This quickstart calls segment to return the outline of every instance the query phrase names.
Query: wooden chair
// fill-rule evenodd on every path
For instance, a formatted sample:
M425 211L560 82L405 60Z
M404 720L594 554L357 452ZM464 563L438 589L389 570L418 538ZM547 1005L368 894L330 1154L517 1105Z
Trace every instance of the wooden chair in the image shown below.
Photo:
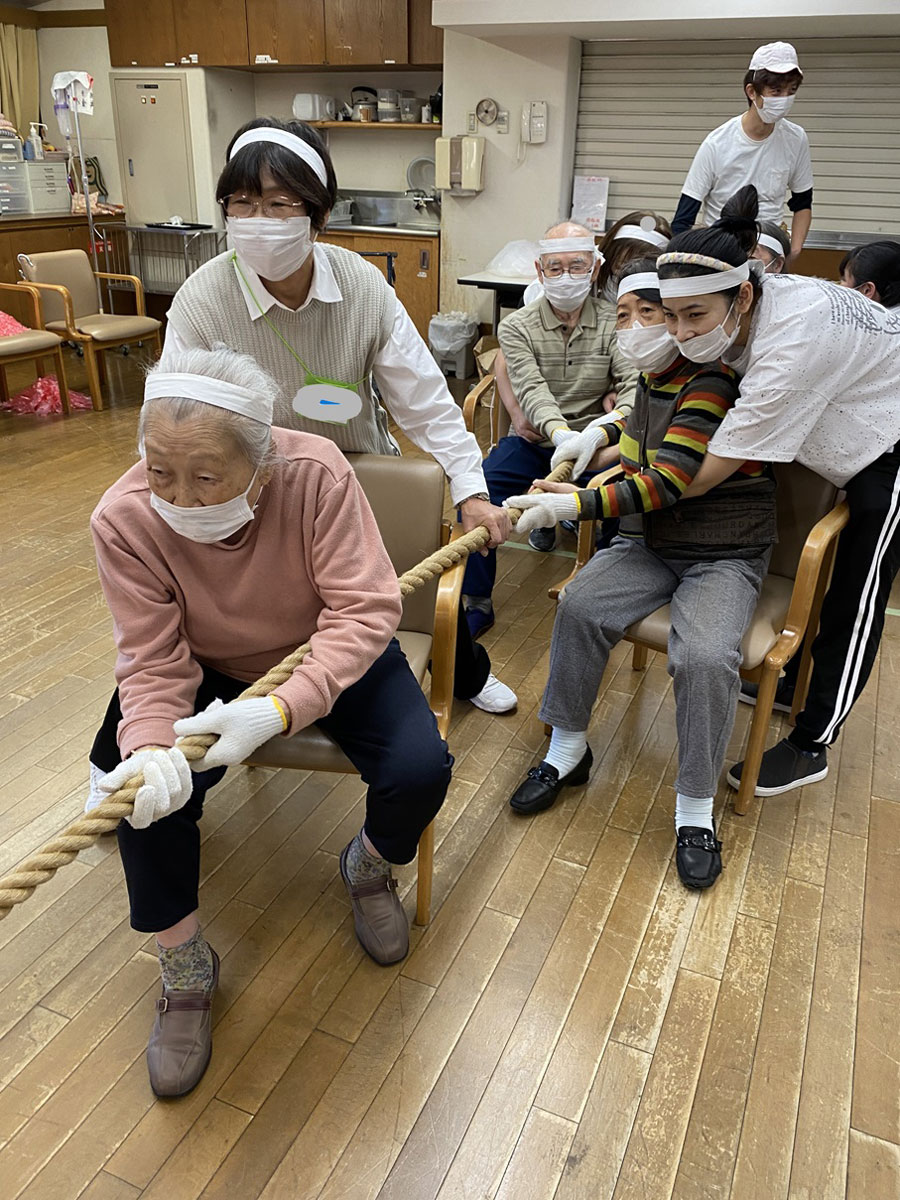
M143 285L137 276L93 271L86 253L78 249L17 256L27 286L40 289L46 328L81 346L83 350L91 398L95 411L103 408L101 377L103 370L102 352L114 347L149 341L159 356L161 352L160 321L146 315ZM136 315L108 314L99 309L97 279L130 283L134 289L137 311Z
M386 547L398 576L450 540L450 525L442 520L445 481L443 470L434 462L373 455L348 455L374 513ZM442 738L447 738L452 708L457 621L464 566L463 562L405 600L397 638L420 684L431 666L430 704ZM277 735L258 749L248 761L250 765L348 773L355 773L356 769L331 738L314 725L289 738ZM416 923L427 926L430 915L434 843L433 825L428 825L419 842Z
M463 404L464 421L468 430L474 433L475 416L478 406L488 409L490 416L490 445L485 453L489 453L497 444L501 438L507 436L511 424L509 414L499 396L494 375L488 373L469 392Z
M754 795L778 680L785 665L803 644L800 670L790 719L792 724L804 703L811 669L810 639L805 634L817 630L824 595L827 590L839 536L849 517L846 502L837 503L837 490L821 477L797 463L776 464L778 543L774 546L767 575L751 622L743 641L742 678L759 684L735 811L744 816ZM667 654L670 625L670 605L666 605L628 628L624 639L634 644L632 664L634 670L645 669L648 649ZM576 563L571 575L559 587L560 592L594 554L595 522L581 522ZM600 487L622 472L618 466L597 475L588 486Z
M62 338L44 328L39 293L33 288L27 288L32 309L33 328L21 333L0 338L0 398L4 402L10 400L5 367L24 361L35 361L38 377L46 375L43 359L48 356L54 358L63 411L67 416L70 412L69 395L62 352ZM0 290L22 297L23 288L16 284L0 283Z

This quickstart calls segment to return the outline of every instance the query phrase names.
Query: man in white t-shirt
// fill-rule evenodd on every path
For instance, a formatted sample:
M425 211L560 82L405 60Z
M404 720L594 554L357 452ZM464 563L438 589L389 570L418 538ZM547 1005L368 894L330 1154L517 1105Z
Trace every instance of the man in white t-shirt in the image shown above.
M699 147L687 176L671 228L675 235L694 225L702 204L707 226L719 219L724 203L747 183L756 186L759 199L759 220L782 224L786 192L792 193L787 205L793 214L791 226L791 260L800 253L811 224L813 177L808 139L803 128L785 119L803 78L793 45L777 42L760 47L753 55L743 84L749 110L714 129Z

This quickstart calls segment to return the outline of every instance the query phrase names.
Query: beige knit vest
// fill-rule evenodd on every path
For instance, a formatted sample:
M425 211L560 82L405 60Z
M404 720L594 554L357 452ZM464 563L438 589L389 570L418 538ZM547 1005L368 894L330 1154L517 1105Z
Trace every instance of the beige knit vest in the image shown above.
M335 246L323 245L343 297L340 302L328 303L315 299L301 311L289 311L275 304L264 317L251 320L230 250L200 267L178 290L168 315L181 339L190 346L210 348L218 342L251 356L274 377L281 390L274 407L274 425L325 436L344 451L392 454L398 452L388 433L388 416L373 394L370 374L377 354L391 334L396 304L394 294L379 271L357 254ZM306 371L272 329L273 324L314 375L356 385L363 404L361 413L344 425L301 417L290 405L296 393L306 382Z

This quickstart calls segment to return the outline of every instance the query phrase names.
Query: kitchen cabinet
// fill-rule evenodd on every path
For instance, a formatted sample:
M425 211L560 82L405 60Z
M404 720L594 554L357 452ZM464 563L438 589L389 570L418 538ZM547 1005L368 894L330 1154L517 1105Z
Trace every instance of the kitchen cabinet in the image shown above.
M407 0L325 0L325 57L329 65L375 65L385 63L404 63L408 61L408 33Z
M174 6L177 61L180 66L186 60L202 66L247 66L249 62L246 4L245 0L217 0L213 7L208 0L177 0Z
M177 62L173 0L157 0L153 3L136 3L132 0L106 0L105 8L110 61L113 67L149 66L156 67Z
M387 229L382 233L342 231L334 233L327 231L320 236L320 240L357 252L394 252L395 287L396 293L422 337L427 341L430 318L439 310L439 285L440 239L438 235L405 234ZM387 259L373 258L368 260L386 275Z
M443 44L444 38L443 29L432 25L431 20L432 0L408 0L409 56L407 61L411 64L443 64Z
M303 65L316 65L325 63L325 18L323 0L246 0L246 14L250 65L254 64L260 55L266 55L280 64Z

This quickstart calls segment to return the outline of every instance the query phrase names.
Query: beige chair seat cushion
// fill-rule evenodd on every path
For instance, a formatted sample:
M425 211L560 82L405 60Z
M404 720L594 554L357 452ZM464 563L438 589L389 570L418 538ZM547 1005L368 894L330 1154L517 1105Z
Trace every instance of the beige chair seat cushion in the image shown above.
M251 765L347 773L353 773L356 769L331 738L314 724L289 738L278 735L257 749L248 761ZM432 637L426 634L400 630L396 636L417 680L421 684L425 676L432 649Z
M743 656L743 669L752 670L760 665L782 632L790 604L794 580L771 574L764 580L759 600L742 644ZM671 620L671 608L666 604L642 620L629 627L626 636L647 645L655 651L667 652Z
M161 328L161 322L153 318L135 315L96 314L89 316L75 319L75 326L78 331L100 342L118 342L153 335ZM65 335L66 327L64 321L47 322L48 327Z
M42 351L54 351L60 344L60 339L53 332L34 330L6 336L0 338L0 358L18 355L25 355Z

